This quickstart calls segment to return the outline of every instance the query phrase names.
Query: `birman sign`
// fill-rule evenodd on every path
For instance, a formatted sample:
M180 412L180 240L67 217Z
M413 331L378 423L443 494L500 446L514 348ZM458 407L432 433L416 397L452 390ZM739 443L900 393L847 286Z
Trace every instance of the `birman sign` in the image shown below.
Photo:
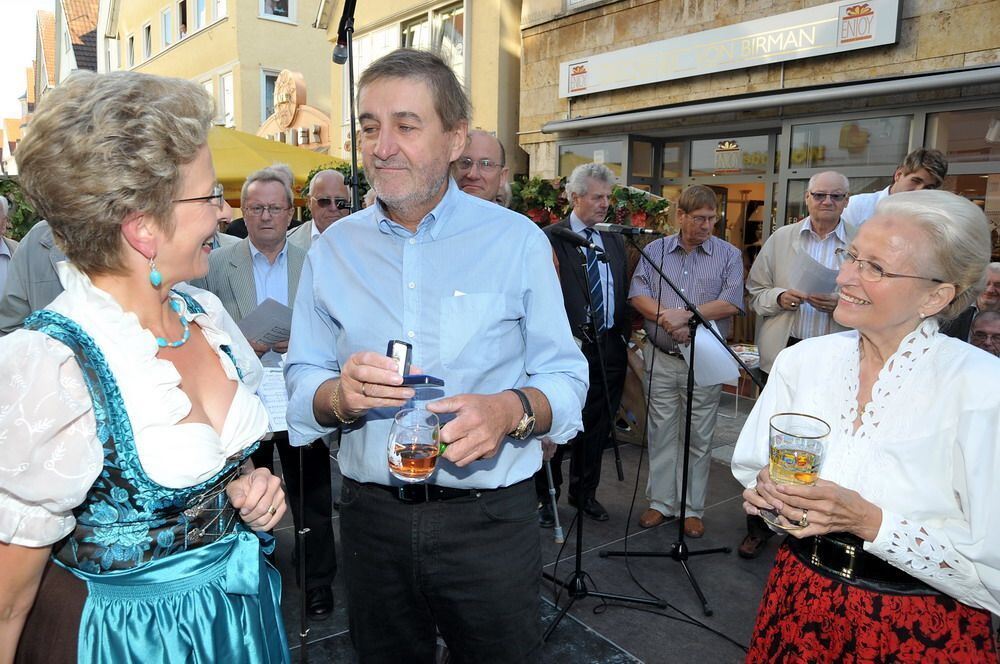
M570 97L773 63L844 52L896 43L899 37L901 0L868 0L861 2L836 2L610 52L560 63L560 97Z

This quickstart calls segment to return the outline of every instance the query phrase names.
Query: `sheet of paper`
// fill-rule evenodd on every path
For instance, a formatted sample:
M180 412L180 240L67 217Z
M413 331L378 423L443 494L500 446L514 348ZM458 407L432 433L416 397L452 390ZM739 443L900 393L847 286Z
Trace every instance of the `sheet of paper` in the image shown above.
M828 268L818 262L804 251L798 253L790 269L790 287L806 294L829 294L835 292L838 270Z
M246 338L250 341L264 343L271 345L289 339L292 315L292 309L272 299L268 298L249 314L240 321L238 325Z
M257 393L263 402L268 413L270 431L287 431L286 414L288 398L284 379L282 366L264 368L264 376Z
M739 378L739 366L728 352L711 333L703 329L699 329L695 336L695 354L694 377L695 384L700 387L705 387L720 384L727 384L736 385ZM683 344L679 347L685 361L690 364L690 344ZM714 321L710 321L710 325L718 332L718 329Z

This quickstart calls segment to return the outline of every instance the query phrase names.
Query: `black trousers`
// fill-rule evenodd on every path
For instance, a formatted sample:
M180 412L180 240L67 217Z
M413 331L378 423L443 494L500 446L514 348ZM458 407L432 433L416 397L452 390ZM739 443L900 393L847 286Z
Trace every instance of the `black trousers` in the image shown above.
M251 457L255 467L266 467L273 471L274 467L273 455L276 447L280 458L284 483L296 530L306 527L311 530L305 536L306 557L305 562L306 590L332 586L337 570L335 547L335 538L332 525L332 498L329 450L323 440L317 440L302 449L304 489L304 514L299 514L299 469L300 449L289 444L287 432L276 432L272 440L262 442L259 448ZM296 537L295 558L300 555ZM301 580L297 579L301 588Z
M540 600L541 558L534 490L530 482L466 497L415 504L404 503L377 486L344 478L341 492L340 525L351 640L362 664L432 664L435 660L435 628L441 632L454 663L501 664L537 661L541 640Z
M563 481L562 462L566 454L571 454L569 495L575 500L595 497L600 480L603 452L610 438L613 419L618 410L622 396L627 369L627 347L622 335L611 333L604 338L602 347L606 364L608 389L612 413L609 417L597 345L593 343L585 344L581 349L588 361L590 386L586 398L582 416L584 430L567 444L559 446L551 461L553 481L558 497ZM540 502L549 503L548 484L544 467L535 474L536 495ZM582 446L582 468L576 468L576 457L572 455L571 446Z

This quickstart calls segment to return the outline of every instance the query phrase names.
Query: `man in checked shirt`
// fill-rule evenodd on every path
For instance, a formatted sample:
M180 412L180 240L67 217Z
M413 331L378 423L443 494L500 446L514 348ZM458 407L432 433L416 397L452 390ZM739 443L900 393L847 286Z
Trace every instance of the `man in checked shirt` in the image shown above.
M680 346L688 343L690 338L688 323L691 314L671 288L662 281L646 259L641 259L632 280L629 295L629 303L644 316L648 340L643 351L648 380L650 425L648 431L650 466L647 489L650 506L640 517L640 526L650 529L679 513L682 481L683 427L686 406L687 364L681 357ZM678 233L652 242L645 250L650 258L682 291L706 319L715 321L724 339L728 334L731 317L743 308L743 267L741 253L736 247L712 234L717 218L715 193L705 185L694 185L683 191L677 203ZM700 537L704 534L703 515L711 457L710 450L722 385L695 386L692 402L691 457L684 529L688 537Z

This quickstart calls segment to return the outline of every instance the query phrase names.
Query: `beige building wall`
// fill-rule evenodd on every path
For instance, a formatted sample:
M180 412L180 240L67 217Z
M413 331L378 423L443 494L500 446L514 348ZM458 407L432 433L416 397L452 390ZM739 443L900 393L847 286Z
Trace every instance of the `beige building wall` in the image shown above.
M521 145L531 156L531 174L553 177L556 171L556 136L539 131L549 121L639 110L693 101L709 101L739 94L783 91L826 83L864 82L877 77L908 75L1000 63L1000 31L995 29L1000 12L1000 0L903 1L900 38L896 45L755 67L563 99L558 96L559 63L582 56L616 50L824 4L808 0L624 0L616 2L593 2L565 0L522 0L522 66L520 119ZM778 115L783 111L776 109L733 117L698 117L657 124L654 128L731 122ZM874 100L878 103L920 103L961 98L963 90L916 94L907 99ZM838 103L836 111L861 109L872 104L872 99ZM620 131L640 133L652 126L619 127ZM832 111L820 107L802 110L813 114ZM569 4L583 9L566 10Z
M472 126L495 132L506 147L508 163L513 173L522 173L527 171L526 155L516 148L519 110L520 56L521 39L520 30L521 0L465 0L462 4L465 11L464 50L466 88L473 105ZM455 2L431 2L370 0L358 3L355 18L355 43L362 45L357 55L360 64L369 64L364 52L373 41L380 53L400 46L403 27L411 21L436 10L455 6ZM349 117L345 98L347 67L333 64L331 71L331 132L340 132L341 142L334 140L330 152L335 156L350 160L350 153L344 146L349 143ZM328 17L327 37L331 48L336 42L342 3L330 3L336 5L336 12L331 11Z
M330 48L323 31L311 26L320 0L289 0L294 9L288 20L261 18L258 0L206 0L208 15L205 27L198 29L189 24L185 38L180 39L176 0L128 0L119 2L117 27L121 68L129 68L127 55L129 36L134 36L134 70L152 74L185 78L203 84L215 97L220 120L223 115L223 86L231 75L233 92L232 127L254 134L266 118L262 117L262 72L266 70L275 74L286 68L302 72L308 85L308 104L329 112L329 65ZM168 8L173 12L171 44L164 45L162 11ZM150 58L143 57L143 27L149 24L152 40ZM225 8L225 15L216 15L216 10ZM195 7L195 0L187 0L188 7Z

